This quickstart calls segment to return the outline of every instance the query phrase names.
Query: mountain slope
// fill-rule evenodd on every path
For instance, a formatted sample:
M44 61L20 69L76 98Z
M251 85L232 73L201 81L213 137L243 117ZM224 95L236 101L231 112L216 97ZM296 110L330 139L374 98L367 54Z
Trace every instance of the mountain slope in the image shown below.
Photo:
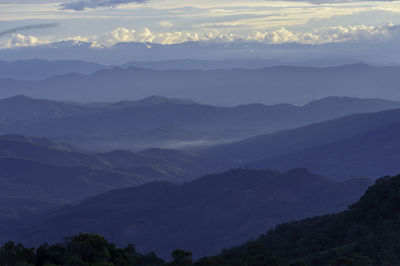
M196 153L183 151L155 149L149 150L145 150L139 153L135 153L128 151L118 150L105 153L95 153L83 151L66 144L62 144L45 138L30 137L18 135L4 135L0 137L0 158L11 158L28 160L52 165L70 167L83 167L95 170L116 170L140 179L149 181L160 180L167 180L175 182L180 182L190 179L207 171L203 166L196 164Z
M399 172L400 152L399 154L400 142L399 136L400 132L400 124L396 124L374 130L372 130L353 137L308 149L288 155L279 156L272 158L255 162L248 165L252 167L270 167L283 170L295 167L306 167L320 173L336 179L341 179L349 177L362 176L376 177L384 175L392 175Z
M299 263L289 265L308 265L312 266L323 265L399 265L399 254L398 250L400 246L399 240L400 230L399 226L400 186L400 176L380 178L375 185L370 187L362 198L356 203L350 206L348 210L338 214L306 219L302 221L289 223L280 225L263 235L258 239L245 245L223 252L221 256L232 262L260 260L270 257L280 257L285 263Z
M9 124L17 127L29 123L71 116L86 115L95 112L96 108L90 108L78 105L42 99L35 99L25 96L20 95L0 100L0 123L6 126Z
M114 191L85 200L78 205L58 209L37 217L33 217L14 230L15 239L32 244L37 244L43 241L59 241L64 235L72 235L78 232L91 232L100 233L119 244L134 242L141 251L155 251L163 257L167 257L174 248L183 248L193 251L196 256L215 254L221 249L241 243L282 222L305 217L341 211L350 203L356 201L370 183L369 179L360 179L342 183L337 183L318 175L313 174L303 169L294 170L283 174L274 171L237 169L220 174L207 176L189 183L178 185L162 182L147 184L131 188ZM164 241L159 241L161 236Z
M0 61L0 78L6 79L29 80L40 80L48 78L52 76L57 75L72 73L90 74L94 72L107 67L107 66L94 63L89 63L81 61L73 60L60 60L50 61L35 59L28 59L30 60L7 61Z
M203 151L205 157L223 161L232 165L247 165L261 167L268 167L285 169L298 166L309 166L316 170L323 170L341 178L366 174L373 177L400 170L396 166L398 162L397 150L390 147L398 147L396 133L400 120L400 109L366 114L358 114L294 129L260 136L241 141L209 148ZM377 161L378 165L362 168L371 163L371 159L377 158L378 154L383 157ZM339 169L342 163L344 167L343 172ZM357 163L351 170L352 163ZM384 162L385 158L390 161Z
M13 224L14 220L26 216L31 213L40 211L63 204L76 202L88 197L115 189L134 186L157 180L167 180L175 182L181 182L193 178L207 170L194 162L195 154L187 152L158 150L143 151L137 154L127 151L115 151L103 154L84 152L68 145L62 144L43 138L38 138L15 135L2 135L0 141L0 227L4 225L4 231L8 230L6 225Z
M128 265L179 265L214 266L218 265L231 266L237 265L310 266L328 265L343 266L364 266L399 265L399 229L400 176L394 177L385 177L378 180L375 185L371 186L360 200L341 213L311 218L279 225L258 238L235 248L225 249L220 255L211 257L204 257L193 263L191 251L176 250L172 253L173 261L168 263L161 260L153 253L144 256L136 252L132 245L116 252L115 245L107 242L102 236L94 234L80 234L69 238L63 243L52 245L45 244L34 250L9 242L3 245L0 259L6 263L13 264L17 261L28 264L39 263L44 261L64 264L69 261L71 256L75 256L75 264L84 262L121 263ZM107 254L116 254L108 257Z
M80 151L66 144L61 144L45 138L38 138L19 135L2 135L0 138L0 150L3 154L0 157L8 157L19 158L38 161L53 164L67 166L83 166L101 169L109 168L110 164L106 161L92 154Z

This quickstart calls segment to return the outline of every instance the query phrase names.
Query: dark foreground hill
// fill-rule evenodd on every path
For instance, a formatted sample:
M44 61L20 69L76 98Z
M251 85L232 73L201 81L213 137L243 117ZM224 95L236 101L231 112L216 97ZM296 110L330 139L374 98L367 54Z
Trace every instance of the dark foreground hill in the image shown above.
M51 263L59 265L86 265L98 263L104 263L99 265L132 265L141 266L148 265L159 266L163 265L176 266L254 266L318 266L322 265L339 266L380 266L385 265L396 266L400 265L400 229L399 225L400 199L400 176L394 177L385 177L378 180L375 185L371 186L360 200L341 213L305 219L301 221L282 224L262 235L256 240L250 241L241 246L224 250L220 255L212 257L206 257L194 262L190 252L179 250L175 250L172 254L173 261L166 263L158 258L155 254L142 255L136 252L133 246L128 246L123 249L116 249L114 244L109 243L99 235L87 234L80 234L61 244L50 246L46 244L39 247L36 251L28 249L10 242L4 245L0 252L0 260L9 265L16 265L18 260L21 265L36 265L40 266ZM159 241L163 240L161 235Z
M298 169L283 173L265 170L253 170L237 169L220 174L206 176L200 179L180 185L163 182L151 183L131 188L117 190L87 199L75 206L67 206L23 221L11 230L13 239L29 244L39 244L44 241L53 242L61 241L63 237L81 232L92 232L102 234L119 245L134 242L139 250L145 252L154 251L162 257L167 258L171 251L177 248L192 250L196 257L215 254L222 249L240 244L280 223L307 217L337 212L342 210L358 199L370 184L370 180L356 179L341 183L334 182L326 178L309 172L303 169Z
M285 263L299 263L294 265L308 265L312 266L323 265L390 265L395 266L400 265L400 229L399 225L400 199L400 176L394 177L385 177L378 180L374 186L370 187L362 198L356 203L351 205L348 210L337 214L307 219L300 221L279 225L256 240L234 249L224 251L221 256L229 261L256 261L260 262L267 257L280 257Z

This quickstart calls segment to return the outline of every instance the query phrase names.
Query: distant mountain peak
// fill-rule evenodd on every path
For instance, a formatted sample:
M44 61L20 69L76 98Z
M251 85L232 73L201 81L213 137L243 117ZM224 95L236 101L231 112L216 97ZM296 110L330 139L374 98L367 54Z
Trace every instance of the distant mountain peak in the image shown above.
M154 95L151 96L138 101L136 102L138 103L146 105L154 105L164 103L172 103L187 104L191 104L196 103L193 101L188 99L170 98L162 96Z
M354 70L359 69L371 69L375 68L375 67L366 63L360 62L358 63L349 64L337 67L336 68L350 69Z
M30 100L34 100L34 99L28 96L22 95L17 95L13 96L6 98L0 100L15 101L19 101L24 100L22 101Z
M112 108L118 107L116 108L137 107L149 107L154 106L160 104L168 103L177 104L193 104L197 103L193 101L188 99L170 98L162 96L154 95L153 95L146 98L140 100L134 101L124 101L118 102L112 105Z
M319 105L322 106L333 105L354 103L371 103L373 102L377 104L380 103L385 104L383 103L390 104L394 104L397 102L391 100L375 98L361 98L345 96L330 96L319 99L311 101L303 106L307 107Z

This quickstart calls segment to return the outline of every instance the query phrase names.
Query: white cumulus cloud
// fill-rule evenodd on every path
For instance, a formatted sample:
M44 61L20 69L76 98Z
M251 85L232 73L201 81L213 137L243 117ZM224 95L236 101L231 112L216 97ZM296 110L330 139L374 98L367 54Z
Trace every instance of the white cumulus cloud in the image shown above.
M42 40L34 36L26 36L18 33L14 33L11 38L7 40L0 43L0 47L3 48L26 47L27 46L34 46L48 43L48 41Z
M384 40L400 33L400 27L389 23L381 26L368 26L364 25L350 26L345 27L343 26L330 27L304 33L295 33L284 28L281 28L277 30L265 32L254 32L246 37L246 40L251 41L257 41L272 44L276 44L292 42L307 44L318 44L344 42L369 41L372 40Z
M278 29L264 32L256 31L249 34L242 34L222 32L216 30L212 30L202 33L185 31L165 32L153 32L147 27L139 29L119 27L107 34L86 37L84 36L76 36L62 39L57 41L68 41L76 45L84 43L93 48L101 48L111 46L117 43L126 42L152 43L165 44L175 44L187 42L221 43L244 42L257 42L267 44L273 44L296 43L312 45L332 43L380 41L388 40L396 36L400 37L400 25L394 25L389 23L381 26L368 26L364 25L327 27L309 32L294 32L283 27ZM20 34L14 33L11 38L0 43L0 48L8 48L29 46L33 46L50 43L50 40L44 40L34 36L27 36Z
M114 30L111 34L112 38L107 41L109 45L120 42L144 42L166 44L173 44L194 41L226 43L238 41L257 42L269 44L297 43L306 44L318 44L344 42L355 42L359 41L384 40L400 33L400 26L394 25L389 23L381 26L371 26L361 25L344 27L344 26L329 27L309 32L294 32L282 27L278 29L264 32L257 31L246 35L220 32L216 30L209 31L202 34L191 32L171 32L159 33L153 32L149 29L145 28L138 30L121 27Z
M170 21L162 21L160 22L160 26L161 26L165 28L169 28L174 26L174 24Z

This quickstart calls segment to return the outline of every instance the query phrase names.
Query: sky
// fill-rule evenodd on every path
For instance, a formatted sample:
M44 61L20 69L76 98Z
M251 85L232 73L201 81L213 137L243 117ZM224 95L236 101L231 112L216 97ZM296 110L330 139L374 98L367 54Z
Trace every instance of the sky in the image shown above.
M299 43L309 45L329 43L364 42L378 43L383 42L397 42L400 38L400 1L368 1L322 0L297 1L257 0L92 0L0 0L0 48L5 49L24 46L32 46L68 40L88 42L94 47L109 47L120 42L145 42L167 44L172 44L190 41L199 42L259 42L269 44Z

